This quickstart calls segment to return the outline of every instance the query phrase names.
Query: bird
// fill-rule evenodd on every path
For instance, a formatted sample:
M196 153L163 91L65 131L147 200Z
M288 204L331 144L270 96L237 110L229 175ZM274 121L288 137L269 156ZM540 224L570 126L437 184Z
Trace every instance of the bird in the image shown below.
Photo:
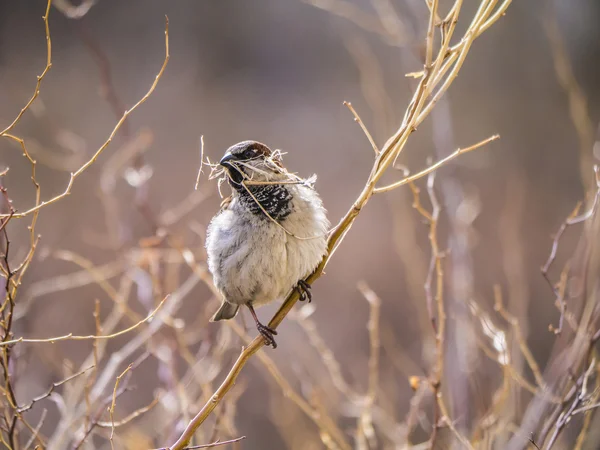
M280 150L273 151L261 142L249 140L234 144L226 151L219 164L225 175L233 193L223 201L219 212L213 217L208 226L205 245L207 254L207 264L215 285L222 297L222 304L209 321L215 322L234 318L242 305L248 308L267 346L278 347L274 338L277 332L259 321L255 308L286 297L294 289L299 292L301 300L312 300L311 287L305 280L317 267L327 252L327 237L330 225L322 200L313 185L316 177L305 180L285 170Z

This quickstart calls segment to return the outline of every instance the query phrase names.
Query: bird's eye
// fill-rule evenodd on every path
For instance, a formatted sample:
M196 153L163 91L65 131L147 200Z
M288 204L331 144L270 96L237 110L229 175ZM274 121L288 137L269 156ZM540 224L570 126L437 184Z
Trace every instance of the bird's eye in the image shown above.
M243 155L244 159L251 159L255 157L255 153L254 150L250 149L246 149L245 151L244 149Z

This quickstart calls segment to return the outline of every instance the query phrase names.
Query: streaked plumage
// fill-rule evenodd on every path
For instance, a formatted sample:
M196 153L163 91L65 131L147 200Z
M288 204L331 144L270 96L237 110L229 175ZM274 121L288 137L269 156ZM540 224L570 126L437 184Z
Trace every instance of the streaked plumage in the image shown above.
M292 178L282 167L280 160L264 145L254 141L245 141L230 147L220 163L228 172L228 178L233 192L231 198L223 203L221 210L212 220L208 228L206 245L209 269L213 276L215 284L223 296L223 303L211 320L216 321L233 318L241 305L247 305L254 316L253 306L259 306L283 298L314 270L326 252L326 235L330 225L318 194L308 183L292 184L242 185L244 180L251 180L255 182L287 182ZM259 330L269 345L277 346L272 338L273 331L264 326L255 318Z

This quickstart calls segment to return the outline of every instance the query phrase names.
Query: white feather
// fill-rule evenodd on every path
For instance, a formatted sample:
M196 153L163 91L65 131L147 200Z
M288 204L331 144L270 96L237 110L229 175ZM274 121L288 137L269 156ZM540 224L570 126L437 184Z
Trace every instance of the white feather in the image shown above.
M326 212L316 191L305 185L286 185L292 195L291 205L293 210L279 225L273 221L252 213L239 202L237 193L235 193L231 204L224 210L213 218L208 228L206 244L209 270L213 275L215 284L223 296L224 301L239 305L250 303L254 306L259 306L285 297L296 284L310 274L317 266L326 252L327 244L327 234L330 224L326 216ZM315 237L310 239L299 239L293 236L306 237Z

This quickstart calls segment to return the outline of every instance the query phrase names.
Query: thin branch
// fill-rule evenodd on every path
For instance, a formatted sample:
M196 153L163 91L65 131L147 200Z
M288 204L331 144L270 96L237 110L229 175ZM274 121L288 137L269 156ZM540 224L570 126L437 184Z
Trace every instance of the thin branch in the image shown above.
M111 425L111 429L109 441L112 449L114 450L114 446L113 441L115 426L114 417L114 410L116 405L117 391L119 384L121 380L131 369L133 364L129 364L127 368L118 376L116 378L115 384L114 386L111 404L109 408L109 414Z
M593 358L583 376L580 393L576 395L568 409L559 415L558 419L554 425L554 431L548 443L544 448L546 450L550 450L558 438L559 435L566 425L569 423L574 412L586 397L589 378L596 367L595 358Z
M538 450L541 450L539 446L536 443L532 436L528 438L529 442Z
M10 125L0 132L0 136L4 136L14 128L39 95L42 81L52 66L52 48L50 34L49 24L48 20L51 7L52 0L48 0L45 13L43 17L45 28L45 32L47 51L46 65L43 71L37 78L36 86L33 95L27 103L22 109Z
M0 347L6 346L18 343L52 343L69 340L105 340L114 338L130 332L137 328L142 324L149 321L153 318L169 297L168 294L159 304L156 308L149 313L148 316L139 321L133 325L123 330L107 335L74 335L70 333L66 335L49 338L38 339L32 338L23 338L23 337L13 340L0 342Z
M403 178L403 179L389 185L375 188L374 193L377 194L387 192L409 183L413 182L433 172L453 159L461 155L472 151L500 138L500 135L493 135L469 147L463 149L459 148L454 152L423 170L414 175Z
M144 96L135 104L129 109L125 111L107 139L94 154L91 158L76 171L71 174L67 187L62 193L29 209L24 212L15 214L14 218L21 218L34 213L44 207L60 200L70 194L74 181L92 165L109 145L130 114L145 102L153 93L166 68L170 56L169 51L169 24L168 17L166 17L165 34L165 57L162 65L151 86ZM11 125L0 135L11 129L14 125ZM0 214L0 218L8 217L6 214ZM22 115L21 113L18 118Z
M202 134L200 137L200 164L194 188L194 190L197 190L200 182L200 179L202 172L204 160L204 137Z
M512 326L515 333L515 337L526 361L531 370L538 385L544 392L544 394L548 392L548 388L540 369L532 353L527 344L523 335L519 321L505 309L502 298L502 293L499 285L494 285L494 309Z
M574 225L587 221L596 213L600 199L600 169L596 164L594 168L596 184L597 189L594 196L593 202L589 210L582 214L579 214L581 203L578 203L566 220L560 226L554 237L550 253L545 263L541 268L541 272L544 278L547 282L555 295L557 301L559 305L560 314L559 323L557 328L551 327L555 334L560 334L562 330L567 307L564 297L564 290L566 287L566 275L561 277L562 284L557 287L551 281L548 273L557 256L560 240L568 227Z
M184 450L200 449L217 447L218 446L230 444L238 442L246 438L246 436L241 436L241 437L225 441L222 441L218 440L214 442L211 444L207 444L185 447Z
M463 446L469 450L475 450L472 445L465 436L463 436L455 426L451 419L450 419L448 411L443 399L441 392L438 392L436 396L438 406L439 406L442 415L442 419L444 419L445 423L450 429Z
M379 154L379 150L373 138L360 117L350 102L344 100L343 104L350 110L354 117L355 122L357 122L361 128L363 132L369 141L373 149L376 156Z
M425 70L431 67L432 63L432 59L434 43L434 31L435 23L437 19L438 0L431 0L431 3L426 2L430 10L430 16L426 39L426 49L425 66Z
M138 417L145 413L149 411L157 405L161 398L156 396L148 405L139 408L128 415L124 418L118 421L114 421L112 418L110 422L97 421L97 426L103 428L117 428L125 425L129 423Z
M43 394L34 398L29 404L22 406L17 408L18 413L22 413L28 411L33 407L35 403L47 398L51 396L55 389L79 376L83 374L96 366L93 365L58 382L53 383L47 391Z
M600 195L600 170L599 166L594 166L594 172L595 170L597 190L595 194L593 203L589 210L579 216L578 213L581 205L579 203L566 220L561 225L554 237L550 254L546 262L541 269L542 273L554 292L554 287L547 274L556 257L559 244L561 238L566 229L570 226L584 222L593 216L598 206Z
M138 368L149 356L149 352L144 352L132 363L127 368L117 379L115 389L112 394L98 403L94 417L87 421L81 439L73 446L73 450L79 449L98 425L101 417L107 409L110 410L109 405L113 405L117 398L126 392L131 390L128 385L129 382L132 375L132 371ZM126 378L121 382L120 382L121 376Z
M26 444L24 448L24 450L28 450L35 440L38 439L39 441L39 432L45 420L47 413L47 409L43 409L40 419L33 432Z

